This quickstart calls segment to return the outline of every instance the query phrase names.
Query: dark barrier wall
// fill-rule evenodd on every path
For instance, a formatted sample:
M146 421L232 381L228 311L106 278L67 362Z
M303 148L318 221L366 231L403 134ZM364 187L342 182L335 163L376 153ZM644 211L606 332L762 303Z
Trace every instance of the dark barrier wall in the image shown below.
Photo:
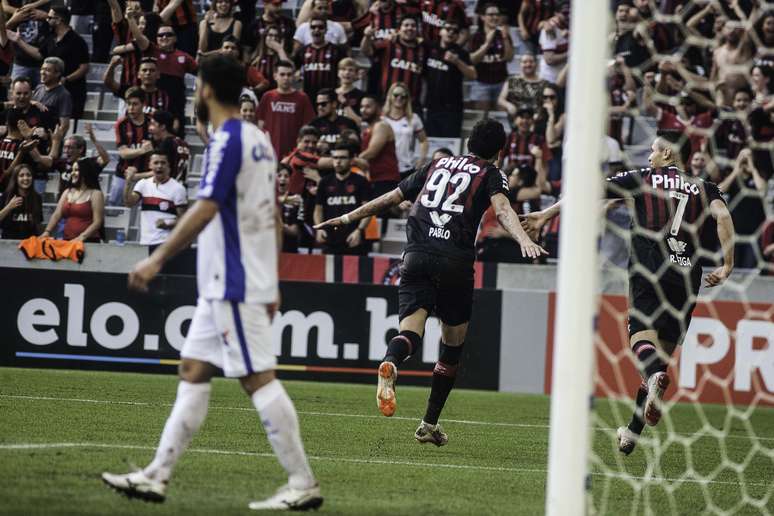
M1 365L28 367L51 367L173 373L195 304L195 279L189 276L162 276L152 286L150 295L127 292L125 274L76 272L2 268L5 295L0 298L0 318L5 335L0 357ZM390 339L397 331L397 287L389 286L287 282L282 284L282 310L274 320L272 344L278 357L280 377L311 380L373 382L376 368ZM458 381L459 387L497 389L499 384L501 291L476 290L472 322ZM401 383L427 385L438 353L441 325L431 317L423 348L400 369Z

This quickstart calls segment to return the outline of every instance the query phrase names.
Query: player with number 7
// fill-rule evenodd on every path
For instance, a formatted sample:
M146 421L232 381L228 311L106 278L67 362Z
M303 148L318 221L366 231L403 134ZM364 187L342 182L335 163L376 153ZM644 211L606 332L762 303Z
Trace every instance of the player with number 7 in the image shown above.
M705 224L712 218L716 221L718 238L723 256L723 264L705 277L705 286L713 287L723 283L731 274L734 264L734 229L730 213L717 185L685 174L682 164L688 161L686 154L690 149L687 141L665 135L656 138L652 145L649 160L651 167L620 173L606 180L606 198L611 199L631 199L635 210L632 219L631 255L629 269L629 326L630 343L643 379L636 395L636 409L628 426L618 428L617 434L620 451L628 456L633 450L646 423L652 427L660 421L662 410L662 399L670 381L667 371L668 362L677 345L682 343L688 328L701 284L700 257L712 257L714 251L701 247ZM560 213L561 200L545 210L527 215L522 222L524 229L534 237L545 223ZM559 259L573 259L570 255Z

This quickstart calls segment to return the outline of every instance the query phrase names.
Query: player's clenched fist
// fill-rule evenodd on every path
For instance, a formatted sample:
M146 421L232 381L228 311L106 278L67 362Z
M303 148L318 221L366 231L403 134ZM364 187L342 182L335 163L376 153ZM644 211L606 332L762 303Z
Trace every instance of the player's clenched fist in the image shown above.
M130 289L143 292L147 292L148 288L148 284L152 281L161 269L161 264L150 257L148 257L137 263L129 274L128 281L128 285Z

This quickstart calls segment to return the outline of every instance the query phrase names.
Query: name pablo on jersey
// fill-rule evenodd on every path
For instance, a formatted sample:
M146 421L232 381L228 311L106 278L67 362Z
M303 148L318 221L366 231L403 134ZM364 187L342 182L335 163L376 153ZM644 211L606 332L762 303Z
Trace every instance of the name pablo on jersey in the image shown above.
M273 101L271 104L271 108L273 112L278 113L285 113L294 114L296 111L296 104L292 102Z
M420 64L404 60L403 59L393 58L390 62L391 67L410 71L417 74L421 74L422 68Z

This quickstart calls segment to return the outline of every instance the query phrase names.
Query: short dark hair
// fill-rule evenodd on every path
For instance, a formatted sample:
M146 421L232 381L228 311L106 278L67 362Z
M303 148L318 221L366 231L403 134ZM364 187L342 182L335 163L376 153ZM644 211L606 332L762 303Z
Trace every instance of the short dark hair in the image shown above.
M150 156L162 156L166 159L168 164L172 163L169 153L161 148L157 147L151 152Z
M82 184L85 184L88 188L95 189L100 189L99 179L100 169L95 159L85 157L78 160L79 175L81 179Z
M32 85L32 82L29 76L18 76L12 80L11 87L12 90L16 83L23 82L27 83L30 87L31 89Z
M339 140L333 148L332 150L341 151L347 151L351 159L353 156L353 152L352 145L351 143Z
M318 91L316 95L318 96L322 95L327 97L332 101L333 101L337 102L338 98L335 92L332 88L323 88Z
M66 7L62 5L54 7L50 9L68 25L71 19L71 14L70 10Z
M417 25L418 27L420 24L419 17L415 15L411 14L407 14L407 15L402 16L399 21L398 28L402 25L404 21L409 20L413 20Z
M373 101L379 107L380 111L381 109L382 102L380 98L375 95L370 93L367 93L361 97L361 103L363 99L364 100L368 99Z
M313 136L319 139L321 135L320 131L315 127L310 125L306 125L301 127L298 134L298 138L299 140L305 136Z
M165 126L167 131L172 131L174 122L174 117L170 112L164 111L157 111L152 114L152 118L157 124Z
M224 36L221 44L221 48L227 43L231 43L235 45L237 49L240 59L241 59L243 55L243 51L242 46L238 38L236 38L233 34L229 34Z
M493 158L504 148L506 141L506 133L501 123L493 119L486 118L476 123L472 130L468 143L468 150L474 154L484 159L488 160Z
M278 174L280 170L284 170L288 172L288 174L292 174L294 172L293 171L290 165L285 163L279 162L278 161L277 168L277 172Z
M140 65L145 64L152 64L157 66L158 65L158 61L155 57L149 56L148 56L141 58Z
M657 131L657 137L663 140L677 151L677 156L682 162L684 164L688 163L691 157L691 141L681 133L670 131Z
M449 156L454 156L454 154L452 150L447 147L443 147L435 150L432 154L434 154L440 152Z
M315 14L310 18L309 23L310 29L311 27L311 23L315 21L321 22L326 25L326 30L327 28L327 21L326 19L319 15Z
M146 99L145 94L141 88L137 86L134 86L127 89L124 95L125 102L131 98L135 98L139 100L145 105Z
M216 53L205 57L200 60L199 67L199 76L203 84L207 84L213 89L215 98L217 101L227 105L235 106L239 106L239 101L245 80L245 71L243 65L232 57L220 53Z
M279 69L280 67L291 68L292 70L296 70L294 65L291 61L285 60L278 60L275 65L275 70Z

